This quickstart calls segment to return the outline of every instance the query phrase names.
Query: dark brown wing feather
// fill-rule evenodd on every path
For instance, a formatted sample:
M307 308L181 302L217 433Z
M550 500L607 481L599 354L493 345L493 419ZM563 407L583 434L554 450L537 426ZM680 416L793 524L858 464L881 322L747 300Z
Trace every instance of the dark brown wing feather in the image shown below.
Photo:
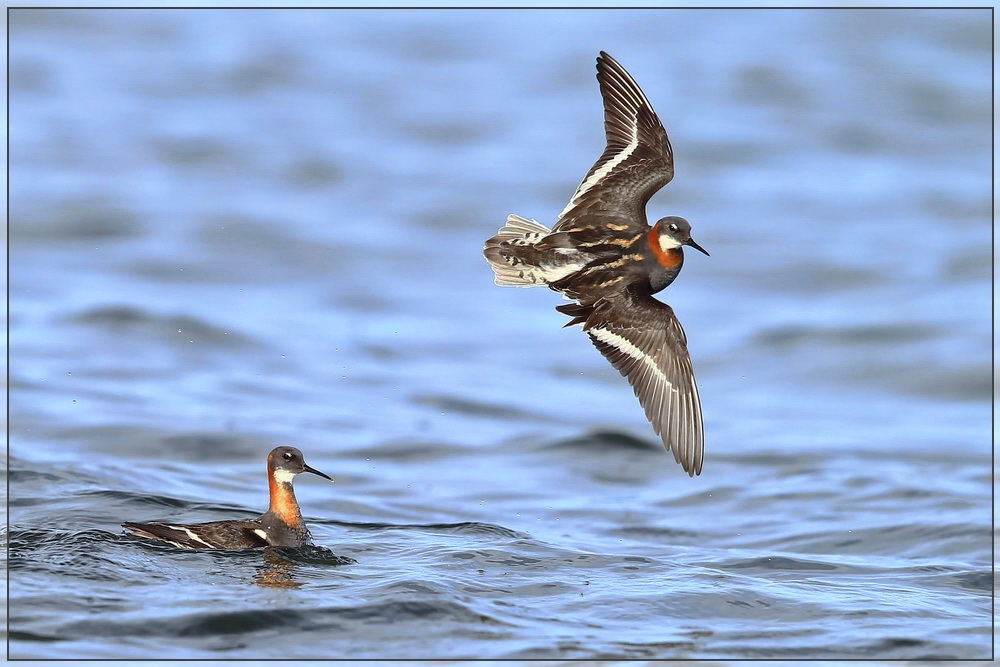
M627 231L617 231L617 235L631 235L646 227L645 206L651 196L672 179L674 172L672 149L666 132L648 100L634 80L618 62L602 51L597 61L598 79L604 103L607 145L605 151L591 169L562 213L553 231L575 231L599 225L606 234L605 222L631 225Z
M692 477L701 473L703 461L704 437L700 401L684 332L672 309L649 295L633 289L626 289L613 297L600 299L591 304L567 304L556 308L574 319L567 325L582 324L595 346L630 383L656 433L660 436L665 447Z
M197 524L170 524L162 522L144 523L136 523L126 522L121 525L139 536L162 541L184 548L197 549L216 548L243 549L267 546L267 541L253 531L261 525L251 520L210 522Z

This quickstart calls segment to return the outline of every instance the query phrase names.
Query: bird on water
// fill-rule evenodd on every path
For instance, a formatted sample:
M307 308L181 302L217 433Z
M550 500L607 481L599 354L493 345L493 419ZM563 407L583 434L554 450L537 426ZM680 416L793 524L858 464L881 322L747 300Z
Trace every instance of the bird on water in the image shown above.
M296 475L307 472L332 480L329 476L307 465L300 450L289 446L279 446L271 451L266 459L270 502L268 511L257 519L226 520L193 524L185 524L162 522L139 523L125 522L122 526L138 536L168 543L181 548L198 549L248 549L271 546L280 547L300 547L310 543L311 536L303 520L300 509L295 497L292 482Z

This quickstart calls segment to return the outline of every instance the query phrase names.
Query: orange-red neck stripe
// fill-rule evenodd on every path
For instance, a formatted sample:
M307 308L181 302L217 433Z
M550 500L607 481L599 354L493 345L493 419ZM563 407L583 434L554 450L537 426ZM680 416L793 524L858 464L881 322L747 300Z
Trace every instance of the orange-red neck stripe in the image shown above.
M294 495L291 484L278 482L273 475L269 475L270 511L291 527L296 528L301 524L301 512Z
M653 227L648 236L649 245L659 264L667 269L673 269L679 267L683 259L682 251L679 247L664 252L659 242L659 232L658 225Z

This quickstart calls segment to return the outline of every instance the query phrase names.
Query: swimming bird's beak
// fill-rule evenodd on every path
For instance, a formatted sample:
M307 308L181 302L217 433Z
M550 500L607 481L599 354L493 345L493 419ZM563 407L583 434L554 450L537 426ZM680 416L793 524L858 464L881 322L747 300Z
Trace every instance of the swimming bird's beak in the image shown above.
M692 239L689 238L684 244L694 248L703 253L707 256L711 255L703 248Z
M303 464L303 472L307 472L312 473L327 479L331 481L335 481L331 477L322 472L317 470L306 464Z

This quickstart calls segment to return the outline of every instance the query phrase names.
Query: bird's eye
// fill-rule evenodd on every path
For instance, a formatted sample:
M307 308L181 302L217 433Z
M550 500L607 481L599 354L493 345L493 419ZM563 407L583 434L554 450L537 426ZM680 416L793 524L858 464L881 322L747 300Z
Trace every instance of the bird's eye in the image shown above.
M675 223L671 223L668 227L669 230L673 232L677 232L678 231L678 227Z
M286 460L291 460L292 458L293 457L291 452L286 452L283 454L283 458Z

